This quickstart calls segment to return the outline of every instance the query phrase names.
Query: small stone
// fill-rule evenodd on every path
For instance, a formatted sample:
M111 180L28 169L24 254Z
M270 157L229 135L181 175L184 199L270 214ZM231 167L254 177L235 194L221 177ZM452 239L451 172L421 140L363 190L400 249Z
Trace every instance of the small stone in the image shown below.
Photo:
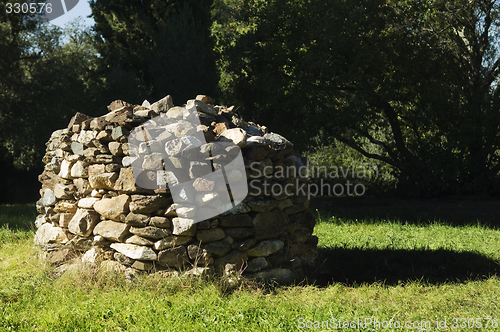
M154 248L157 250L161 250L187 244L191 242L192 241L192 237L186 236L178 236L172 235L158 241L154 243Z
M154 242L140 236L136 235L132 235L132 236L127 238L125 241L125 243L130 244L132 244L144 246L153 246L154 244Z
M207 250L202 248L198 245L192 244L187 247L187 250L189 258L196 264L194 265L200 264L204 265L213 263L213 259L212 256Z
M192 218L196 216L196 208L193 206L181 206L176 208L176 212L177 216L185 218Z
M284 285L289 284L293 282L295 278L295 275L290 269L278 268L262 271L252 274L247 275L247 277L252 278L259 280L270 281L275 281L280 284Z
M163 196L157 195L152 196L138 195L132 195L132 201L130 204L130 211L137 213L151 213L163 207L167 206L169 202L172 201L168 198Z
M215 241L217 242L213 242L206 244L202 244L202 248L206 250L209 253L217 257L220 257L226 255L231 249L231 244L225 241Z
M253 221L256 230L255 235L256 240L266 239L270 239L278 237L278 235L282 233L284 228L287 224L287 220L285 215L279 210L275 210L270 212L262 212L257 214Z
M117 177L118 179L118 174L115 172L111 173L104 173L92 176L89 177L89 182L90 186L94 189L102 189L113 190Z
M212 229L202 230L198 230L196 234L198 241L202 242L203 243L207 243L217 241L225 238L226 235L224 231L220 228L214 228Z
M245 131L243 129L239 128L234 128L232 129L228 129L224 131L220 134L220 137L217 141L225 141L229 140L230 141L241 148L245 147L246 145L246 139L247 135ZM226 139L228 140L219 140L220 138L227 138Z
M65 185L61 183L57 183L54 187L54 195L59 199L69 199L73 198L72 195L74 192L75 186L73 185Z
M256 230L252 227L253 228L247 227L236 227L234 228L229 228L225 229L225 231L226 235L236 240L239 240L247 238L255 234Z
M269 264L266 259L265 257L258 257L248 261L248 265L246 269L245 268L245 272L249 272L251 273L259 271L269 266Z
M194 220L192 219L184 218L180 217L176 217L172 219L173 229L173 230L172 234L176 235L189 236L194 236L196 233L196 224Z
M35 235L34 240L34 245L42 245L54 243L65 243L69 240L62 228L54 226L49 223L45 223L39 227Z
M147 260L151 261L153 260L157 260L158 256L151 248L147 247L130 244L116 243L112 243L110 247L132 259L141 260Z
M134 260L130 258L119 252L115 252L113 256L115 260L124 265L130 266L131 265L134 263Z
M233 250L224 256L216 259L214 263L214 265L216 272L220 274L224 271L227 264L234 264L235 266L236 271L237 271L241 270L244 263L248 260L248 256L243 252L237 251L238 250Z
M171 227L171 223L169 219L165 217L153 216L155 217L151 217L149 224L149 226L152 226L162 228L167 228Z
M99 202L99 198L87 197L85 198L83 198L78 201L78 207L81 208L88 209L92 209L94 205L98 200Z
M84 237L88 237L92 232L99 219L99 215L95 211L91 210L83 209L79 208L69 223L68 226L69 231L76 235L79 235Z
M151 218L147 215L142 214L138 214L131 212L126 216L125 221L125 223L132 226L136 226L143 227L147 225ZM154 226L156 225L151 225Z
M245 214L237 214L233 215L222 216L218 219L220 220L220 225L224 227L248 227L253 226L252 218L249 215Z
M173 100L171 96L169 95L167 95L167 96L160 100L156 102L151 105L150 109L157 112L158 113L164 113L168 111L169 109L173 107Z
M96 235L100 235L112 241L122 242L125 236L128 235L131 226L126 224L109 220L105 220L98 223L94 229L93 233Z
M169 229L165 229L152 226L148 226L140 228L136 227L131 227L129 231L131 233L142 237L154 239L160 239L168 236L171 235L171 231Z
M72 142L71 145L71 149L73 153L73 154L78 155L83 155L84 149L85 149L83 144L78 142Z
M109 150L113 156L122 156L123 154L122 144L118 142L110 142L108 145Z
M60 167L60 171L58 175L63 178L66 179L72 179L71 174L71 168L73 165L73 163L72 163L67 160L63 160Z
M211 180L204 178L196 178L194 181L193 186L197 192L209 192L213 191L215 186L215 182Z
M204 102L202 103L210 104L214 104L215 102L215 100L213 98L206 95L197 95L195 99Z
M154 266L152 262L147 262L136 260L132 265L131 267L136 269L144 271L148 271L152 270L153 266Z
M130 196L123 194L116 197L107 199L107 197L99 201L94 204L94 208L99 214L108 219L116 221L120 221L125 219L125 214L126 216L129 211Z
M88 168L85 162L78 160L71 168L70 174L72 178L87 178L88 176Z
M247 253L248 256L258 257L262 256L266 257L282 249L284 245L284 242L280 240L268 240L260 242L257 246L256 246L248 250Z
M255 200L257 201L253 201L247 202L247 203L251 210L251 211L258 212L268 212L274 209L278 206L279 202L275 200Z
M113 140L117 141L121 138L123 137L127 137L129 133L128 130L123 127L119 126L120 127L115 127L112 132L111 136Z
M162 265L170 267L181 267L185 265L189 264L189 258L187 254L186 248L183 246L167 249L159 252L158 257L158 262Z

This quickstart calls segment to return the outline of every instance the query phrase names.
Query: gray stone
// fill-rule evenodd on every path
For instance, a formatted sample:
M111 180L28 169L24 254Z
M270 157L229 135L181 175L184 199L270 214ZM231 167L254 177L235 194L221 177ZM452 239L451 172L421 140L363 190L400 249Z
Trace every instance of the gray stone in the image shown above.
M234 214L236 215L231 215L223 216L219 217L220 223L221 226L226 227L246 227L253 226L253 222L251 217L249 215L245 214Z
M234 228L229 228L225 229L225 231L226 235L236 240L239 240L247 238L255 234L256 230L252 227L253 228L247 227L236 227Z
M197 226L194 220L192 219L184 218L180 217L176 217L172 219L173 231L172 233L175 235L190 236L194 236L196 233L196 226Z
M42 203L43 206L50 206L54 205L57 199L55 194L52 190L48 189L46 189L43 196Z
M122 242L125 236L129 234L129 230L131 226L123 223L109 220L105 220L98 223L93 230L93 234L102 236L112 241Z
M54 243L65 243L69 240L62 228L54 226L49 223L43 223L38 229L35 235L34 240L34 245L42 245Z
M202 247L204 249L209 253L217 257L220 257L226 255L231 249L231 244L225 241L215 241L217 242L212 242L207 244L203 244Z
M171 235L171 230L152 226L147 226L145 227L131 227L130 229L130 233L143 237L148 238L155 239L159 239L164 238L170 235Z
M124 265L126 265L128 266L133 264L134 262L134 260L130 258L119 252L115 252L113 256L115 260Z
M83 155L84 150L85 148L83 144L78 142L72 142L71 145L71 149L73 153L73 154L78 155Z
M248 256L259 257L264 256L262 257L266 257L282 249L284 245L284 242L280 240L267 240L261 242L254 247L248 250L247 252Z
M161 250L187 244L191 242L192 241L192 237L186 236L180 236L170 235L156 242L155 241L154 248L157 250Z
M120 138L128 136L129 133L127 129L123 127L119 126L120 127L115 127L112 132L111 136L113 140L118 141Z
M275 281L280 284L284 285L287 284L291 284L295 278L295 274L291 270L282 268L276 268L268 270L262 271L252 274L247 275L247 277L259 280L268 281Z
M95 175L89 177L89 183L92 189L102 189L113 190L116 181L119 175L115 172L111 172L113 173L103 173Z
M253 201L247 202L247 203L251 210L255 212L268 212L272 210L277 207L278 207L279 202L275 200L255 200L257 201Z
M213 258L211 254L205 249L202 248L198 245L192 244L187 247L187 250L189 258L193 261L195 265L199 264L204 265L213 263Z
M140 195L132 195L132 201L130 204L130 211L137 213L151 213L163 207L169 206L171 199L163 196L157 195L152 196Z
M129 211L129 207L130 197L127 195L124 194L108 199L105 198L99 201L94 204L94 208L99 214L108 219L116 221L121 221L125 219L125 217Z
M232 129L228 129L222 132L221 137L223 137L232 142L242 148L246 146L246 139L247 135L246 133L243 129L239 128L234 128Z
M151 153L153 154L146 155L143 162L142 167L143 170L162 170L163 168L163 155L160 153Z
M131 212L126 216L125 221L125 223L130 225L133 226L138 226L143 227L147 225L150 219L151 218L147 215L142 214L138 214Z
M152 262L136 260L131 266L132 268L143 271L151 271L154 266Z
M136 235L132 235L132 236L127 238L124 242L128 244L132 244L144 246L153 246L154 244L154 242L140 236Z
M171 96L169 95L167 95L167 96L160 100L156 102L151 105L150 109L157 112L158 113L164 113L166 112L173 107L173 100Z
M214 264L215 269L217 273L222 274L225 269L227 264L231 264L235 265L235 269L239 271L241 270L244 263L248 260L248 256L243 252L235 250L233 250L226 255L222 257L215 259Z
M161 228L167 228L171 227L171 223L169 219L165 217L153 216L155 217L151 217L149 224L149 226L153 226Z
M99 219L99 214L92 210L83 209L79 208L69 223L68 226L69 231L76 235L79 235L84 237L88 237L92 232Z
M259 271L269 266L269 264L266 259L265 257L258 257L248 261L248 265L246 269L245 268L245 272L249 272L251 273Z
M113 156L121 156L123 155L123 151L122 144L118 142L110 142L108 145L109 150Z
M220 228L212 228L214 229L198 230L196 234L198 240L202 243L207 243L217 241L225 238L226 235L224 231Z
M170 267L181 267L190 263L188 255L185 246L178 246L180 247L170 248L159 252L158 257L158 262L162 265Z
M132 259L141 260L157 260L158 256L152 249L148 247L130 244L116 243L112 243L110 247Z
M286 217L281 210L276 210L269 212L262 212L257 214L253 221L255 228L255 236L256 240L277 238L279 234L281 234L283 230L287 225L287 221Z

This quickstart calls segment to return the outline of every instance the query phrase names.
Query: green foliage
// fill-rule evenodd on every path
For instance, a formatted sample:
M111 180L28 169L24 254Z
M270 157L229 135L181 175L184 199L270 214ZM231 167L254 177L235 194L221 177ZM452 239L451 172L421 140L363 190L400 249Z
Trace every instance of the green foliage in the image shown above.
M213 94L216 86L215 71L209 38L210 14L210 1L191 0L187 1L163 1L157 0L141 1L137 0L124 2L116 0L94 0L90 2L94 19L96 23L94 28L97 34L97 50L102 55L100 73L106 77L108 86L114 93L114 97L139 103L146 97L154 101L168 94L172 95L178 103L193 98L199 93ZM112 87L127 78L133 85L117 88Z
M95 93L102 85L102 80L92 74L95 69L97 56L93 44L91 30L75 22L64 30L56 26L34 21L27 25L19 21L20 15L3 15L0 32L0 40L7 45L8 54L2 54L0 68L2 78L0 96L0 129L0 149L5 152L6 160L12 159L16 167L25 169L40 168L41 159L45 149L44 144L54 130L66 127L70 117L78 111L89 114L93 113L100 94Z
M500 164L498 158L500 116L498 112L500 89L498 85L500 65L498 48L499 8L497 1L403 1L393 2L384 0L330 1L218 1L213 29L220 73L220 86L228 102L243 105L246 116L284 134L305 149L319 131L342 142L367 157L377 159L392 166L397 172L400 187L410 195L464 193L488 191L494 193L498 187Z

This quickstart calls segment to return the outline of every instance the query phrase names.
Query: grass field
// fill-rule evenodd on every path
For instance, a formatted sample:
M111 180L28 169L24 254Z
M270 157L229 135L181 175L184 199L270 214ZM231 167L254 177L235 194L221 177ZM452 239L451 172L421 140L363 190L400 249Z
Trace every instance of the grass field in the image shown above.
M33 206L0 206L0 331L297 331L305 330L322 331L500 331L500 240L499 201L473 200L416 201L352 200L339 199L334 201L317 201L310 209L319 217L315 232L319 239L319 266L310 279L296 285L283 287L245 282L235 289L228 290L223 282L213 279L163 278L156 276L142 276L130 284L119 276L101 271L78 271L55 278L52 268L39 259L32 243L34 231L31 225L36 213Z

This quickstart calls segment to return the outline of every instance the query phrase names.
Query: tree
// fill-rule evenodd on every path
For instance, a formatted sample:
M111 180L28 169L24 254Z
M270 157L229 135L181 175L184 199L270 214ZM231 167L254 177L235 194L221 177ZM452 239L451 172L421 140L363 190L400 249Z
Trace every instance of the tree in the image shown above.
M493 0L453 1L432 0L420 1L399 1L377 0L333 1L275 0L271 1L218 1L213 28L221 75L220 84L226 100L243 105L248 116L277 128L304 148L320 129L326 136L340 141L368 157L377 159L393 166L398 171L399 185L412 194L470 193L495 190L498 186L500 164L498 159L500 114L499 109L499 59L498 28L500 24L498 2Z
M125 2L116 0L92 0L90 4L95 22L95 28L98 38L98 50L103 59L102 73L107 79L108 86L119 85L125 78L133 84L120 89L116 97L140 103L145 97L153 101L170 94L176 100L183 102L201 93L214 95L216 83L215 67L211 53L211 46L209 38L210 29L210 1L191 0L187 1L133 0Z

